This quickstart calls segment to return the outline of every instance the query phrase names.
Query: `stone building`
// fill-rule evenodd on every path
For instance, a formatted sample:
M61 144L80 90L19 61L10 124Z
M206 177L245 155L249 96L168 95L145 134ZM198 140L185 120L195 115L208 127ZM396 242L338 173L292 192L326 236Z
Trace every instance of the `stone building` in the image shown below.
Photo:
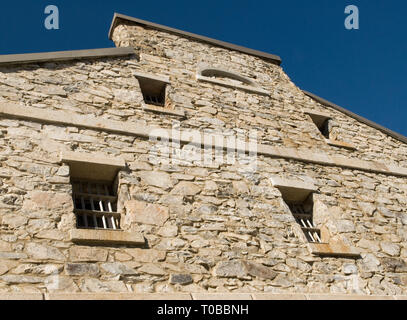
M407 213L407 138L393 132L297 87L283 71L279 57L115 13L109 35L117 48L76 51L0 56L0 297L38 298L79 297L153 298L158 297L187 299L215 293L228 293L235 298L268 299L286 297L310 299L321 297L381 296L393 299L407 294Z

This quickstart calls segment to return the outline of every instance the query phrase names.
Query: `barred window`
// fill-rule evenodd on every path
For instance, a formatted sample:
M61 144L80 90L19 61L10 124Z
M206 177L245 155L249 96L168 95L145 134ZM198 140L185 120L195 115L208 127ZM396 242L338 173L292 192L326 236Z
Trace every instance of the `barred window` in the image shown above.
M92 229L120 229L120 215L117 211L117 194L113 189L113 185L108 182L103 182L87 180L72 179L74 210L76 217L77 228Z
M307 205L303 203L287 203L296 221L301 227L308 241L314 243L322 243L320 229L316 228L316 227L313 221L313 207L312 203Z
M151 76L138 73L136 76L138 80L143 97L144 103L157 106L165 107L166 103L166 98L167 84L169 84L166 79L160 79L156 77Z

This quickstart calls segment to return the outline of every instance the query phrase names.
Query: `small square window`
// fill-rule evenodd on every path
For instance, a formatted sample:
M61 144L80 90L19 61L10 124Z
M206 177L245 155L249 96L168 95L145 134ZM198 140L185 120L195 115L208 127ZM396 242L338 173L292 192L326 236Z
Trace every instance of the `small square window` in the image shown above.
M145 104L159 106L164 107L166 104L166 91L168 82L163 80L158 79L152 76L136 75L138 80Z
M114 191L113 184L106 182L102 182L87 180L72 179L71 181L73 192L74 211L76 216L76 222L77 228L90 229L109 229L116 230L120 229L120 215L117 211L117 195Z
M327 139L330 139L330 134L329 123L331 119L328 117L318 114L316 114L308 113L315 125L323 136Z
M322 243L320 230L315 225L313 221L313 203L310 199L305 202L301 203L287 202L291 212L304 233L308 241L314 243Z

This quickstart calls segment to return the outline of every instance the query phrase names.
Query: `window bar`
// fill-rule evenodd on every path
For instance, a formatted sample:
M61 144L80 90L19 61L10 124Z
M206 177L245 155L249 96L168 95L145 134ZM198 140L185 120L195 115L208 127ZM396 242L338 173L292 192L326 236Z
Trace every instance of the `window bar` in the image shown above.
M85 213L83 216L85 227L86 228L88 228L88 217Z
M308 234L310 237L312 241L312 242L316 242L314 238L313 237L311 232L308 232Z
M315 228L310 221L310 220L307 219L306 221L308 224L310 228Z
M321 243L322 241L320 237L316 231L315 234L314 234L316 238L318 241L319 242Z
M96 215L97 214L93 214L92 216L93 218L93 222L96 229L98 226ZM91 196L89 199L91 206L91 210L94 211L95 211L95 209L93 199Z
M113 216L111 216L111 220L113 229L117 229L116 226L115 220Z
M107 205L109 212L113 212L112 207L110 200L107 200Z
M105 215L103 215L102 218L103 228L106 229L107 229L107 225Z

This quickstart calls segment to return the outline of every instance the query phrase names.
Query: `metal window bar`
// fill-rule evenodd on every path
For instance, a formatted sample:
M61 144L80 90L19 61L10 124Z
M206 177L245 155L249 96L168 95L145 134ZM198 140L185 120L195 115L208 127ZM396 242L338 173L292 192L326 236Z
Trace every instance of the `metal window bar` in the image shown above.
M318 243L322 243L320 231L315 225L312 218L312 213L305 209L304 204L289 204L289 207L296 221L301 227L306 237L309 242Z
M144 95L144 99L145 103L159 106L163 106L164 104L164 99L159 95L146 95L148 94Z
M77 228L98 229L120 229L120 214L115 211L117 207L117 197L112 194L110 186L108 184L100 182L93 182L76 180L72 182L73 192L74 207L77 220Z

